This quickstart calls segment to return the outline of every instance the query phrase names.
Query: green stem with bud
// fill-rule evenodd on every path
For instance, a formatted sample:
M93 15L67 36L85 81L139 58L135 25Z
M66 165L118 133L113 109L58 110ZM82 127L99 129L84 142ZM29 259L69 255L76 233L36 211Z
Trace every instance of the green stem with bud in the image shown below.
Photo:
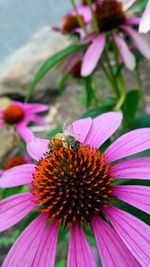
M70 0L71 3L76 15L79 25L84 31L87 36L87 31L83 21L82 20L79 14L78 15L76 4L74 0Z

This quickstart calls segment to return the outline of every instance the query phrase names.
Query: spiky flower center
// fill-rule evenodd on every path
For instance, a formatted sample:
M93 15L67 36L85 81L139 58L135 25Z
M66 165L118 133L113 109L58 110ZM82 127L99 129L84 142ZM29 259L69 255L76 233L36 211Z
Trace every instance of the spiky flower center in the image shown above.
M22 107L19 106L14 104L10 104L4 111L3 117L4 121L8 124L15 124L21 121L24 117L24 109L23 111Z
M78 20L76 15L69 15L65 17L63 22L62 31L62 32L67 34L68 32L68 34L73 32L74 31L78 28L80 27ZM84 23L84 19L83 16L79 16L83 23Z
M100 31L109 31L120 26L120 25L125 23L126 19L126 15L123 9L122 3L119 2L115 0L100 0L96 5L96 11L95 9L97 20L99 25Z
M18 155L16 155L12 157L6 161L5 162L3 166L3 169L6 170L11 168L17 166L21 165L25 163L25 161L23 157Z
M37 196L34 201L40 205L39 213L48 213L49 219L57 218L59 222L69 227L73 222L86 223L90 222L90 218L96 215L102 215L102 209L103 207L111 197L111 187L112 177L108 174L109 166L105 161L104 157L98 150L92 149L88 146L80 145L78 151L68 148L56 148L49 157L42 158L37 165L36 171L33 175L33 195Z

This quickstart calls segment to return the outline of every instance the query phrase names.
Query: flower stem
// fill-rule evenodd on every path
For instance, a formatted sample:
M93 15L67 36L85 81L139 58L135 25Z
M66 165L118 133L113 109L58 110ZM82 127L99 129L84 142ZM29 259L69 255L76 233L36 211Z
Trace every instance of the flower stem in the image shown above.
M90 0L86 0L87 3L90 9L92 15L93 21L93 25L95 29L97 35L98 34L99 34L100 31L96 16L96 15L93 9L92 1Z
M139 63L137 63L136 66L135 71L137 83L138 85L139 95L141 99L143 107L144 107L144 111L146 106L146 105L144 96L142 82L141 78L140 67Z
M81 18L79 14L78 13L75 1L74 0L70 0L71 3L76 15L79 25L84 31L87 36L87 33L86 28L84 24L84 23Z

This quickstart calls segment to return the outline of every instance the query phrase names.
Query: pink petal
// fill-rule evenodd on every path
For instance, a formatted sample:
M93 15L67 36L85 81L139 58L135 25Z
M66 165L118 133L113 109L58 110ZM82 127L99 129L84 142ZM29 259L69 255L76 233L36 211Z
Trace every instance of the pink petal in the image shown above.
M148 33L146 32L150 31L150 0L149 0L147 4L147 6L142 17L140 25L139 30L141 33Z
M38 250L33 263L32 266L33 267L38 267L36 266L45 267L54 267L55 265L56 249L57 243L58 229L58 225L57 221L53 221L47 228L43 234Z
M140 220L132 215L126 212L114 207L110 207L105 210L105 214L106 214L117 232L127 247L141 265L141 266L146 267L150 266L150 255L149 250L150 252L150 227Z
M118 138L115 142L113 142L105 152L105 156L108 160L110 162L126 157L145 150L150 148L150 129L148 128L142 128L144 129L139 129L131 131Z
M122 200L126 202L131 205L135 206L136 208L140 209L149 214L150 214L150 187L146 186L140 186L127 185L123 186L118 186L114 187L113 192L112 194Z
M34 135L30 129L26 126L26 121L21 121L23 122L18 123L16 127L20 135L25 142L28 142L34 139L35 138Z
M127 19L126 22L127 24L132 25L139 25L139 24L141 20L141 18L139 17L131 17Z
M126 160L122 162L120 162L111 167L110 172L110 174L114 177L118 179L122 178L133 179L150 179L150 157L139 157L141 158L137 158Z
M44 155L48 150L48 146L49 140L45 139L35 138L35 139L27 143L27 147L26 147L29 154L32 158L38 161L40 158L44 156Z
M122 119L122 114L119 112L109 112L96 117L93 121L92 127L90 130L84 142L84 144L89 144L91 147L96 148L100 147L119 127L121 123Z
M88 24L89 23L92 21L92 17L91 12L88 6L80 5L78 5L77 10L78 14L82 16L83 16L84 20L84 22ZM68 14L76 15L76 13L73 9L73 11Z
M132 71L135 67L136 63L135 58L128 47L125 41L118 35L114 32L113 33L113 37L115 42L117 46L121 57L127 68Z
M81 76L85 77L91 74L95 68L101 56L104 49L105 44L106 40L106 36L105 33L101 33L98 37L95 38L93 42L89 47L85 54L84 58L83 59L81 71Z
M47 123L41 116L33 114L32 114L29 116L28 117L30 120L31 121L36 123L40 125L48 125L48 121Z
M2 175L4 171L1 169L0 170L0 177Z
M67 134L68 133L73 134L77 140L78 140L82 143L84 143L84 141L89 132L92 125L92 120L91 118L87 118L85 119L81 119L74 122L67 127L64 132Z
M148 114L150 114L150 105L146 107L146 111L144 111Z
M18 266L29 267L33 266L33 263L35 258L42 239L45 231L46 223L46 216L42 215L36 218L24 231L20 236L12 247L7 256L2 266L3 267L16 267ZM39 266L41 265L36 265Z
M3 174L0 179L0 186L1 188L5 188L14 187L27 184L31 184L32 180L32 175L35 171L35 169L36 165L32 164L22 164L24 165L17 166L7 170L3 172Z
M49 109L48 105L42 104L38 104L32 103L34 104L26 103L25 102L24 107L26 114L30 114L33 113L31 114L43 112L48 110Z
M77 52L79 53L75 53L71 55L66 58L65 59L63 63L64 63L63 69L63 73L67 73L71 71L72 69L80 59L81 57L81 52Z
M95 217L92 221L92 224L97 244L101 258L103 267L113 267L124 266L122 267L140 266L125 245L116 232L117 231L114 231L112 227L107 224L104 220L99 217Z
M89 266L92 267L96 267L97 265L95 256L80 226L76 224L75 223L72 227L71 232L69 247L67 263L67 267L85 267Z
M125 26L121 26L121 30L122 29L130 35L130 36L134 41L136 46L143 55L144 56L148 59L150 59L150 46L148 42L145 38L143 38L145 37L135 31L130 27L123 25Z
M36 204L32 202L33 196L32 194L28 192L29 193L23 193L12 196L9 197L1 201L0 202L0 232L4 231L5 230L14 225L24 218L27 214L31 212L31 211L36 205Z

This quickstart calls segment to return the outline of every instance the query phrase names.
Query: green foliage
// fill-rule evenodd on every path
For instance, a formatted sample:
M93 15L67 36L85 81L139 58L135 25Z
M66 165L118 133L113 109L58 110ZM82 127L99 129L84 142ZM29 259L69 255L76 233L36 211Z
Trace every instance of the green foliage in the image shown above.
M43 64L39 70L36 74L33 80L29 86L28 90L28 94L26 100L28 100L32 94L33 91L36 86L40 81L47 73L47 72L62 60L68 56L80 50L85 48L87 46L85 45L72 45L58 52L52 56L47 59Z
M139 102L139 91L137 90L131 90L127 93L126 97L123 107L124 114L126 118L127 122L128 120L129 125L132 125L133 122L135 117Z

